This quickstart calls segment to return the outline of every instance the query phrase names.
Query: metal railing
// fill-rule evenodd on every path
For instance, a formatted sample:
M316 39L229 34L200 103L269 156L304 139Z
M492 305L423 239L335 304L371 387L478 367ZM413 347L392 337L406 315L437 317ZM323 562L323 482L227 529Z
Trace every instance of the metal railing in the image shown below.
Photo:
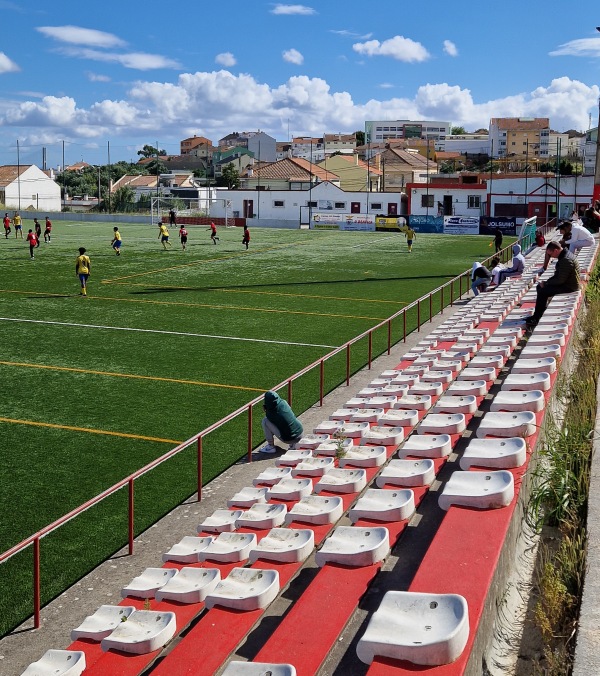
M263 402L262 394L196 434L161 456L17 544L0 555L0 565L29 547L33 546L33 606L34 628L40 628L41 594L41 560L40 543L43 538L112 495L127 487L128 493L128 533L127 537L128 555L134 554L135 499L135 481L192 446L196 445L197 469L197 501L202 500L203 442L207 436L242 416L247 415L247 460L252 463L253 439L253 407ZM319 372L318 402L322 407L325 394L325 364L334 357L345 352L345 383L349 385L351 374L351 348L366 338L368 342L367 360L366 364L370 370L373 360L373 337L375 332L385 328L387 332L387 355L392 351L392 323L401 318L402 330L397 342L407 340L407 313L414 310L416 314L416 330L420 331L424 323L432 321L434 314L434 298L439 294L439 312L441 313L469 290L471 270L467 270L406 306L386 319L307 366L272 388L276 391L287 387L287 399L291 406L293 399L293 385L296 380L318 368ZM511 256L510 245L500 252L501 259L507 261ZM531 245L528 237L520 241L524 249ZM423 307L428 311L423 320ZM465 282L463 291L463 278Z

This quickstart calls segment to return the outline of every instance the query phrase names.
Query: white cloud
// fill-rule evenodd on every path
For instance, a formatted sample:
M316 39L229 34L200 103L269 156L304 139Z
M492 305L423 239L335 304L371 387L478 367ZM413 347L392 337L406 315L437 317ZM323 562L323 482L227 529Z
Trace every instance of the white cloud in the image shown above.
M19 66L14 62L4 53L0 51L0 74L11 72L16 72L20 71Z
M0 128L14 127L9 133L31 143L42 137L84 141L121 137L128 143L147 143L149 139L159 138L164 147L176 147L189 130L190 120L202 120L201 127L192 131L215 140L234 130L260 129L279 139L287 138L288 125L298 134L320 134L331 129L351 132L363 128L365 119L443 119L471 130L488 126L491 117L549 117L553 129L587 129L589 110L595 110L600 89L563 76L529 92L487 101L475 101L470 90L446 83L427 84L420 87L411 96L383 98L357 101L346 91L333 91L326 80L302 75L292 77L277 86L269 86L246 74L235 75L225 69L211 72L182 73L174 82L138 81L121 100L103 100L81 108L74 98L45 96L40 100L10 101L0 106Z
M561 56L565 55L574 56L591 56L600 57L600 37L598 38L590 38L574 40L561 45L555 50L549 53L550 56Z
M88 72L86 74L88 78L91 82L110 82L111 78L110 77L105 75Z
M372 40L361 43L354 43L353 50L360 54L365 54L369 56L389 56L397 60L405 62L421 62L427 60L430 55L422 44L411 39L400 36L396 36L384 41Z
M302 54L296 49L292 48L283 52L282 55L284 61L298 65L300 65L304 62L304 58Z
M92 49L68 47L62 49L63 53L69 56L109 63L117 63L124 67L137 70L147 70L165 68L173 69L180 68L180 64L176 61L161 55L150 54L138 52L123 53L105 52Z
M219 53L215 58L216 63L225 67L232 67L236 65L237 61L233 54L229 52Z
M63 26L51 26L37 27L36 30L46 36L65 43L83 45L90 47L110 48L126 46L126 42L114 35L106 32L69 25Z
M354 39L367 40L372 37L372 33L369 33L362 35L358 33L343 29L341 30L335 30L331 29L330 32L338 35L346 37L350 37Z
M394 86L392 83L385 82L378 84L379 88L385 89L389 89L394 88L395 84Z
M456 46L452 41L448 40L444 40L443 45L443 51L447 54L452 57L454 57L458 56L458 50Z
M276 4L271 11L272 14L279 15L311 15L316 14L316 10L310 7L302 5L294 5Z

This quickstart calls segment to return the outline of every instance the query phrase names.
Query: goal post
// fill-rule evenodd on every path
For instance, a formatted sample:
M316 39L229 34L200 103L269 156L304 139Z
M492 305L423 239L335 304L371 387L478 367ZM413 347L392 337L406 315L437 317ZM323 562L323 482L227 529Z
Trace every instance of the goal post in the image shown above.
M177 216L196 217L206 218L210 216L210 196L200 196L192 198L165 196L160 195L151 197L151 223L156 226L160 225L165 219L168 223L169 214L172 209Z

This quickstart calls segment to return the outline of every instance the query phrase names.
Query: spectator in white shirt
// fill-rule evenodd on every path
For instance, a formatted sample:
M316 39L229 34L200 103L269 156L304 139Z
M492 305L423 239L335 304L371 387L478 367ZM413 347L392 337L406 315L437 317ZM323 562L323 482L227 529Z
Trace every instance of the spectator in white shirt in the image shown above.
M558 227L559 231L561 232L565 248L575 255L582 247L591 246L594 244L594 239L591 233L586 228L571 221L562 221Z

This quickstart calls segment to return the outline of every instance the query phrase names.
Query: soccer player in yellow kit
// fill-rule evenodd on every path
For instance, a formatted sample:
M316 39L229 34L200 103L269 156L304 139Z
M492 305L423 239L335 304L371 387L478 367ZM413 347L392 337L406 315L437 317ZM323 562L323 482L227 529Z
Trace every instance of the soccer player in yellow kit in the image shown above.
M166 224L161 224L159 227L160 229L158 238L159 237L163 246L163 249L167 250L167 244L170 248L172 246L169 240L169 232L168 228Z
M404 232L407 241L408 251L410 254L412 251L412 245L415 238L416 240L416 232L412 229L409 226Z
M117 226L113 228L114 234L113 238L110 244L115 251L117 256L120 256L120 250L122 242L121 236Z
M81 290L80 295L87 296L87 279L89 278L91 271L91 262L89 256L86 255L86 249L82 247L79 250L79 255L76 260L76 273L79 278L81 285Z

